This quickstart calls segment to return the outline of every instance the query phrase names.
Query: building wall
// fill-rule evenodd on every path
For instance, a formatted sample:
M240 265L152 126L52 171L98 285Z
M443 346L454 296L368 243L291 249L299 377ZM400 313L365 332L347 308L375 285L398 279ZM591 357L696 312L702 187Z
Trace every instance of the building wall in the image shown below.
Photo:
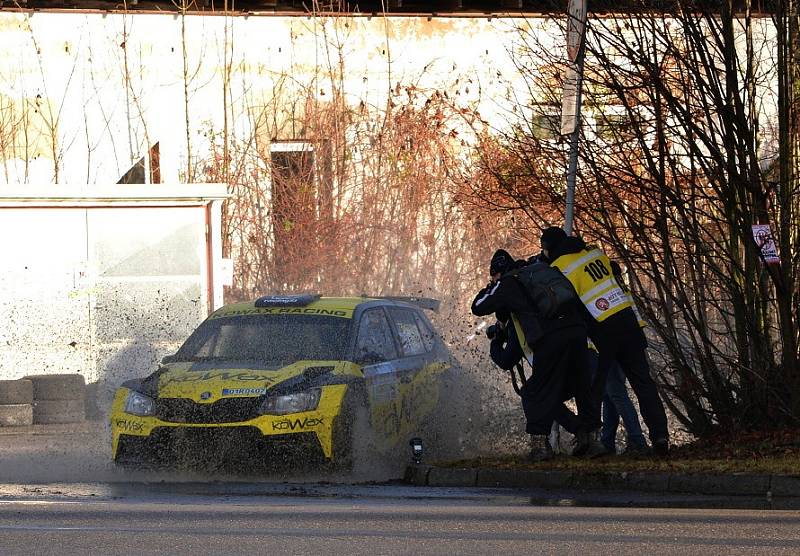
M264 127L281 139L302 138L301 122L307 97L325 103L338 88L349 106L373 108L378 119L391 92L407 86L448 93L454 104L476 108L490 127L505 126L519 116L511 107L524 109L530 96L527 82L516 66L513 55L519 46L518 26L531 27L539 50L550 55L563 49L563 32L553 20L475 17L395 17L179 16L175 14L66 13L44 12L0 13L0 183L113 183L156 142L160 145L162 182L188 181L190 163L209 157L210 143L227 126L235 139L246 143ZM756 29L760 65L767 66L775 28L765 19L761 30ZM764 119L774 116L774 99L768 97L759 108ZM536 56L517 60L536 64Z
M299 132L293 128L304 108L300 98L330 99L333 86L343 91L348 105L384 108L390 90L403 85L449 92L456 104L478 104L485 119L500 118L505 109L498 101L518 78L508 51L513 37L515 20L494 18L274 17L245 17L101 14L35 13L0 13L0 158L0 182L19 183L35 182L114 183L154 142L160 142L163 182L173 182L186 177L188 149L194 158L206 156L211 136L222 131L227 107L228 127L243 141L253 133L254 114L271 119L285 139ZM230 87L226 102L223 97L225 75Z

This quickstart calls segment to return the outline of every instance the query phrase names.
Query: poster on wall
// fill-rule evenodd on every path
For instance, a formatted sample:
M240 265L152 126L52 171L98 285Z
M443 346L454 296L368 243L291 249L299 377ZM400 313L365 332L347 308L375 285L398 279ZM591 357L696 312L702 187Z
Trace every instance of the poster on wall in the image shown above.
M757 224L752 226L752 231L755 242L761 252L762 259L768 264L779 264L780 260L772 232L769 224Z

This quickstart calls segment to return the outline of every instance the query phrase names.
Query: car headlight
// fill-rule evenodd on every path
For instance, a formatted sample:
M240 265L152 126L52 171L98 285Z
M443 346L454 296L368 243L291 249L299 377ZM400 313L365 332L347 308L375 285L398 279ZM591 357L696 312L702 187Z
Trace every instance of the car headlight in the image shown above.
M124 411L127 413L139 416L147 416L155 414L155 401L150 397L135 391L130 391L126 400Z
M267 397L262 403L259 408L259 413L263 414L282 415L313 410L318 406L321 394L321 389L315 388L301 392L285 395Z

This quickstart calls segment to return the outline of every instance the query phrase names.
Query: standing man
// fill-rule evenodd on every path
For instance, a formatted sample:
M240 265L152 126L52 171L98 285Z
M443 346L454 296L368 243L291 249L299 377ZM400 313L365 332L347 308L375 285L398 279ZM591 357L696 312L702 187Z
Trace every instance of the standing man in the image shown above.
M560 421L564 416L563 411L569 411L563 404L564 391L574 391L578 414L575 418L578 443L573 453L577 455L594 455L606 452L602 444L591 438L590 431L600 428L599 410L594 416L591 399L586 326L582 308L577 297L567 303L554 315L547 317L541 314L533 304L521 281L513 275L518 264L505 250L498 250L492 258L490 265L490 283L475 296L471 311L478 316L485 316L493 313L510 314L513 328L508 334L515 333L522 352L532 365L534 352L536 359L535 371L526 382L522 398L524 411L527 419L526 431L531 435L534 442L533 459L540 452L544 455L549 449L548 438L553 420L558 416Z
M598 417L609 371L614 362L618 362L629 381L638 399L642 416L648 428L653 451L656 455L667 456L669 449L668 430L665 410L649 368L646 352L647 341L639 325L630 300L614 278L608 257L598 249L588 247L583 240L577 237L568 237L560 227L551 227L544 230L541 237L542 249L552 266L556 267L570 280L591 316L588 333L599 351L598 367L592 385L592 418Z

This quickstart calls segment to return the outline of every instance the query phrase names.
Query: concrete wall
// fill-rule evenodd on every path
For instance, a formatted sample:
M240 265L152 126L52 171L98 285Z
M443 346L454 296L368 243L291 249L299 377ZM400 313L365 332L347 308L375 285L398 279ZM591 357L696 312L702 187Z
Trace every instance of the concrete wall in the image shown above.
M304 107L297 100L310 94L320 102L330 98L334 82L352 106L385 107L390 90L403 84L449 92L456 104L478 104L483 117L492 120L505 112L500 100L518 78L508 51L514 35L515 20L494 18L252 17L99 14L40 13L0 13L0 134L6 138L0 144L0 183L114 183L155 141L161 144L163 182L177 182L186 176L188 149L195 157L207 154L210 138L222 130L226 104L229 128L243 141L252 134L254 113L266 114L291 139L293 120ZM223 102L223 75L230 75L228 102ZM552 40L562 40L557 31Z

